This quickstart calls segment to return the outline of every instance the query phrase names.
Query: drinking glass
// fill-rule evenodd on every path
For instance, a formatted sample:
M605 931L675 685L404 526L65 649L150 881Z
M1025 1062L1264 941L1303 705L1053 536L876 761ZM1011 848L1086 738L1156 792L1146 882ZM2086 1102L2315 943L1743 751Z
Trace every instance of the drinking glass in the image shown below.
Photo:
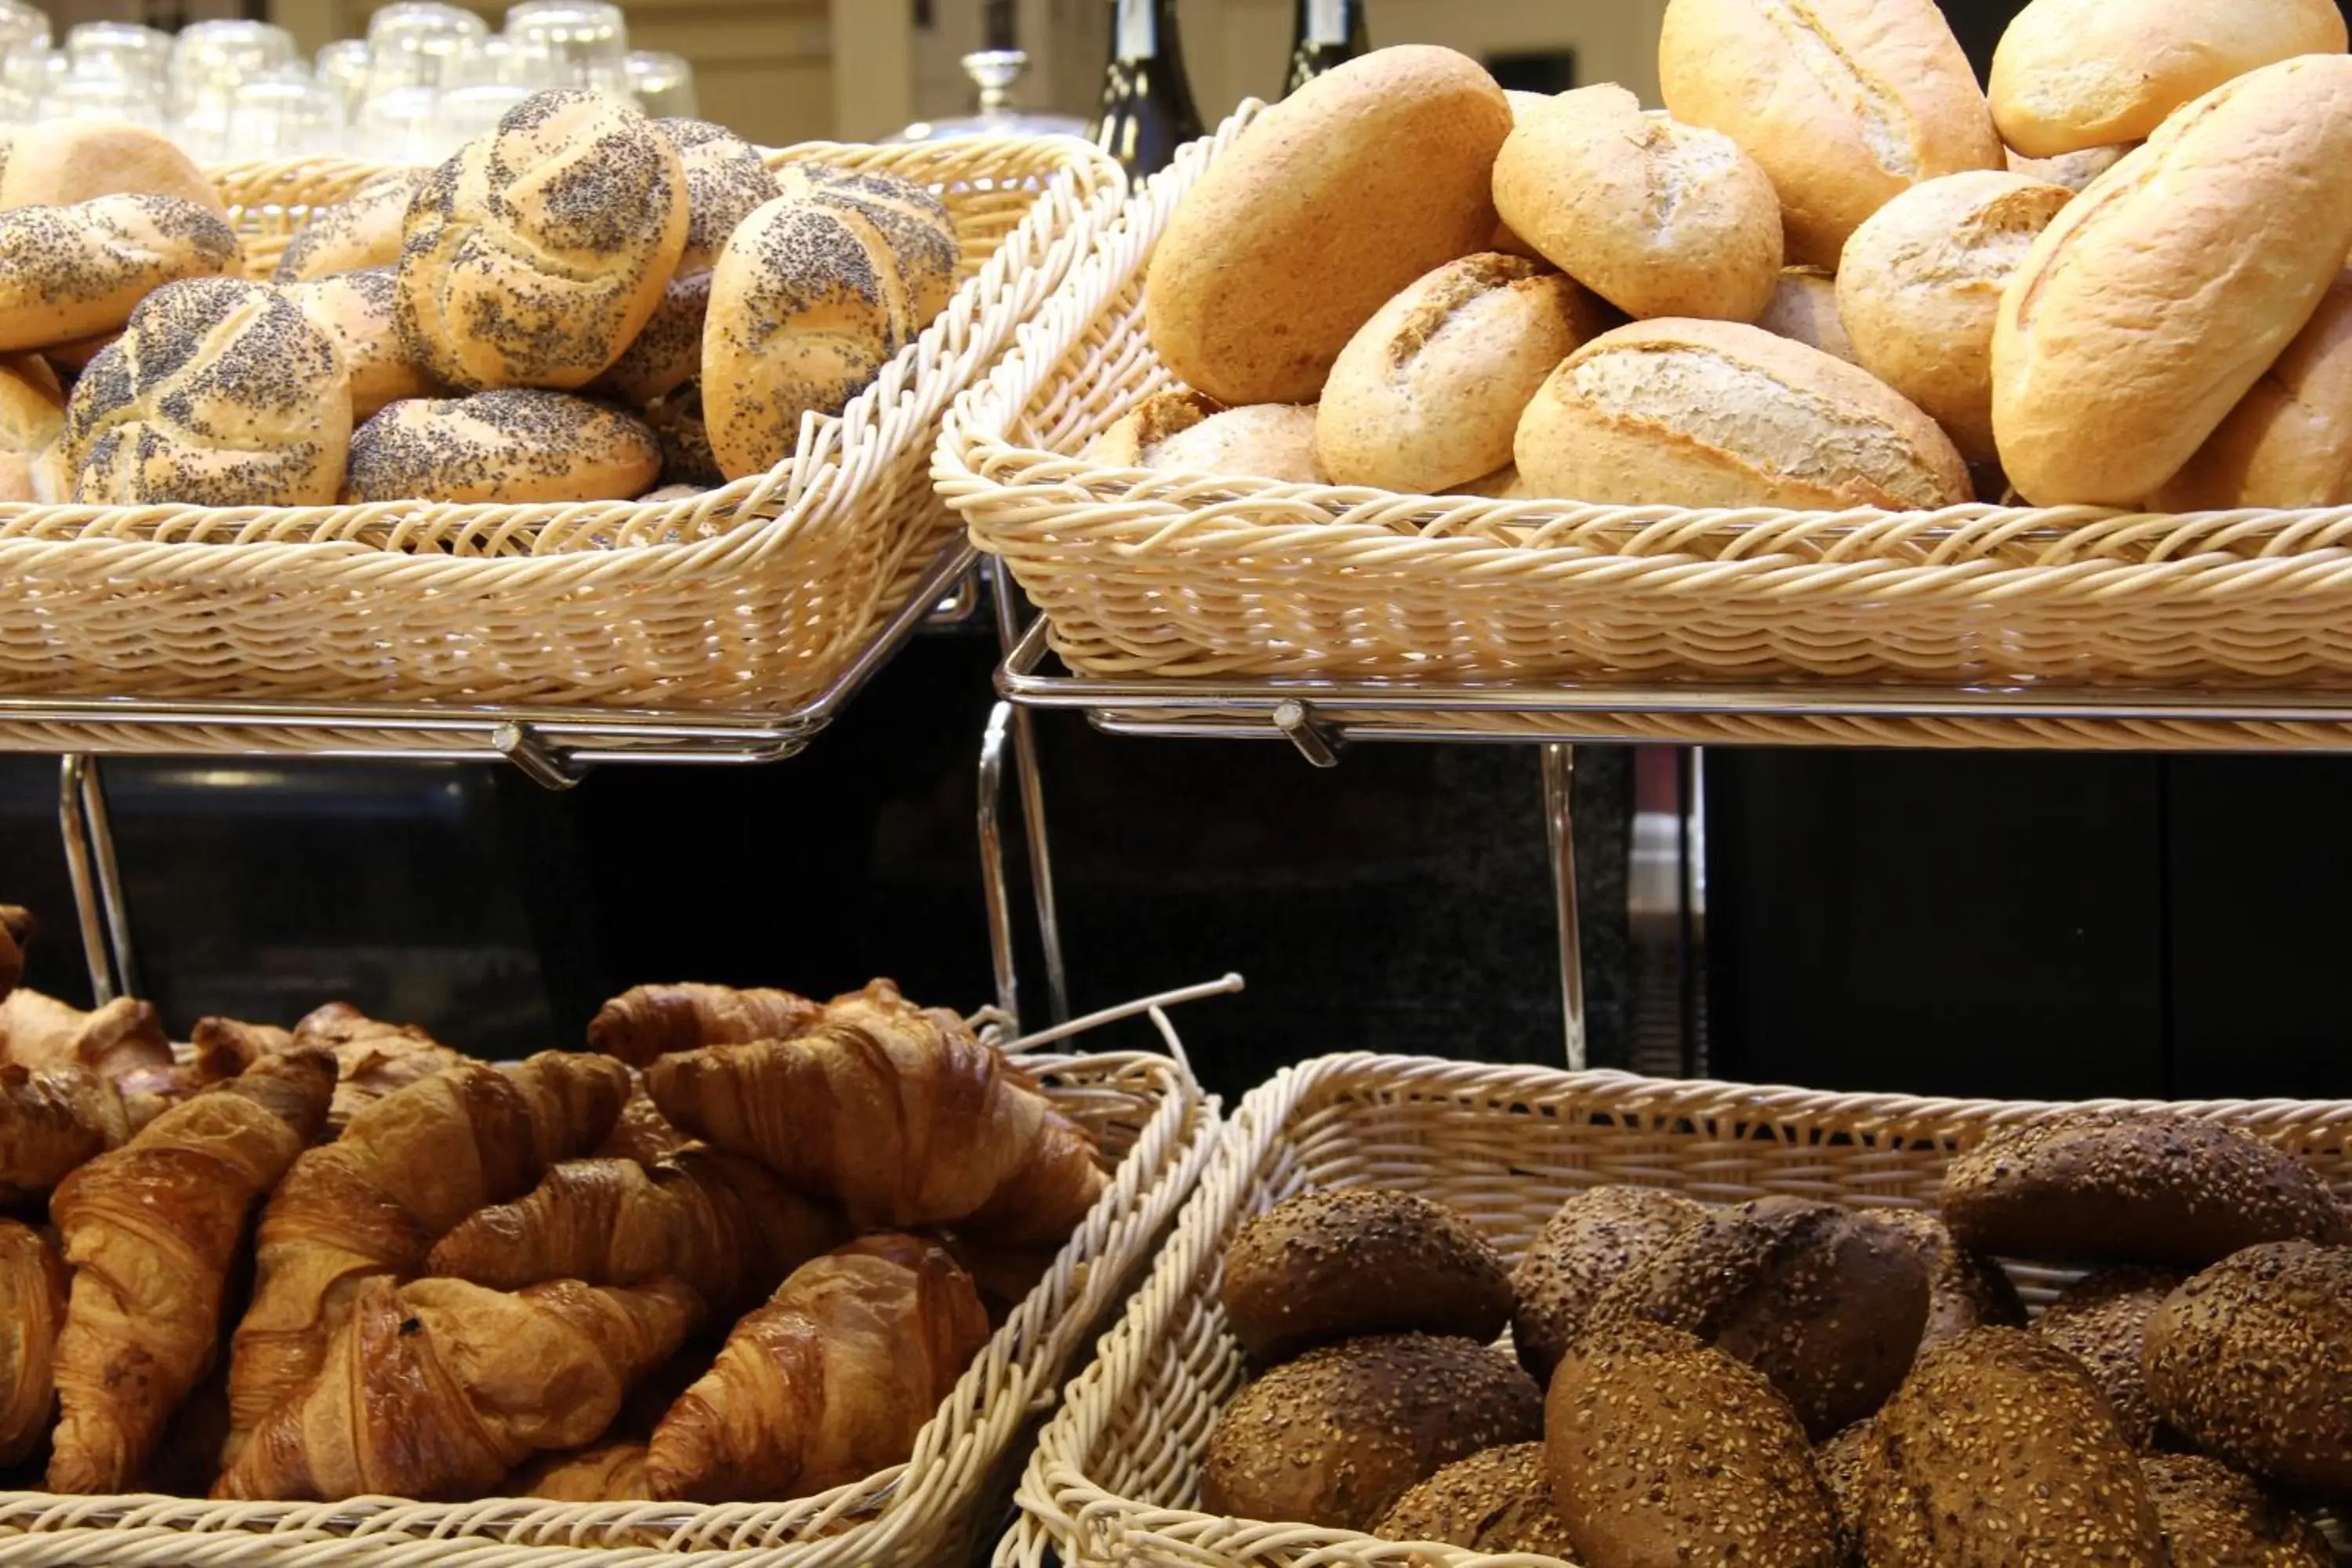
M224 129L222 157L232 161L317 155L340 150L344 125L335 91L295 67L240 83L230 99Z
M535 75L543 73L551 85L586 89L634 103L628 77L626 28L620 6L599 0L524 0L506 12L504 35L526 58Z
M129 23L93 22L76 25L67 34L64 47L69 76L88 79L110 79L137 85L151 91L156 99L143 118L160 120L164 109L163 99L171 48L170 36L155 29Z
M57 52L50 48L51 28L45 13L21 0L0 0L0 122L25 123L33 119L47 83L50 58Z
M640 107L649 118L694 117L698 113L693 69L687 60L678 55L661 51L632 50L625 59L631 88Z
M314 69L315 79L337 96L345 122L354 120L365 92L371 58L368 43L362 38L348 38L325 45L317 53Z
M297 57L292 38L283 28L255 21L228 19L197 22L184 28L173 39L168 64L169 113L177 141L198 162L214 162L227 157L228 123L236 94L243 86L294 67Z

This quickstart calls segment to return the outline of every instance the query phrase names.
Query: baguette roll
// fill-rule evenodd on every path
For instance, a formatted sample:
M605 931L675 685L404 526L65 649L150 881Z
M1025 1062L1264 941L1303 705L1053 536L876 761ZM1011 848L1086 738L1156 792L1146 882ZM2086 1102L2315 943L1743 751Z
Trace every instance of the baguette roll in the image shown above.
M2139 143L2135 142L2093 147L2044 158L2029 157L2011 149L2003 150L2008 172L2080 193L2098 175L2104 174Z
M2179 472L2155 494L2152 506L2170 512L2248 508L2334 507L2352 504L2352 272L2340 273L2307 324Z
M1771 299L1755 324L1776 335L1800 342L1852 363L1861 363L1839 315L1835 278L1819 268L1797 267L1782 270Z
M241 255L236 237L216 214L176 196L150 195L108 195L68 206L26 206L0 211L0 352L42 347L120 330L145 297L173 280L235 272Z

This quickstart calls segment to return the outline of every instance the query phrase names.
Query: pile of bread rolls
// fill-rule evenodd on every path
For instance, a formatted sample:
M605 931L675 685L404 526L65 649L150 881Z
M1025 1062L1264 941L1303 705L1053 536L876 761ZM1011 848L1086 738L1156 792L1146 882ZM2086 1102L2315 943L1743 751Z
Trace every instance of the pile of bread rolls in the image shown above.
M2334 1559L2307 1511L2352 1495L2352 1215L2306 1164L2242 1131L2184 1116L2084 1111L2000 1131L1951 1163L1935 1213L1774 1198L1716 1207L1657 1188L1601 1185L1568 1199L1512 1268L1464 1217L1417 1194L1370 1188L1308 1190L1251 1219L1226 1251L1220 1289L1227 1323L1257 1372L1210 1431L1201 1505L1215 1512L1617 1568L2327 1568ZM2092 1268L2032 1323L1997 1257Z
M1185 386L1137 407L1089 453L1107 464L1403 490L1631 505L1933 508L1975 500L2194 509L2352 502L2352 80L2345 22L2333 0L2178 0L2161 6L2032 0L2003 37L1985 91L1933 0L1670 0L1660 37L1661 112L1612 84L1546 97L1505 92L1473 61L1441 47L1395 47L1350 61L1265 112L1203 174L1173 212L1147 270L1145 323L1157 357Z
M768 469L793 451L804 413L837 414L948 302L960 255L951 219L934 194L897 177L803 164L772 176L756 150L720 127L689 120L652 121L603 95L548 91L523 102L438 169L392 170L317 215L289 242L272 282L253 282L213 184L163 137L132 127L60 121L16 132L0 184L0 499L113 504L306 505L412 500L525 503L673 497Z

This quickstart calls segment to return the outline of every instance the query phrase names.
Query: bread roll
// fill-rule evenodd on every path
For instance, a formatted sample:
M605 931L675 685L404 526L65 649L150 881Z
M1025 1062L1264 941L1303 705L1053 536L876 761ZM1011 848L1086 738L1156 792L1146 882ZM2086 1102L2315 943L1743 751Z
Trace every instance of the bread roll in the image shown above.
M328 274L309 281L281 286L314 322L331 333L341 350L350 379L354 421L365 421L391 402L431 395L442 390L419 360L413 343L397 330L397 282L391 268L380 267L358 271Z
M64 395L54 371L40 355L26 353L0 356L0 501L26 502L42 500L34 473L36 460L61 437L64 419Z
M2138 504L2176 474L2307 321L2351 250L2352 56L2304 56L2242 76L2183 109L2060 213L2038 238L2004 294L1994 342L1994 423L2004 468L2018 489L2035 504Z
M777 184L754 147L719 126L687 118L655 121L655 131L670 141L681 159L688 196L689 218L687 243L659 302L638 334L599 383L625 403L639 405L669 392L698 374L712 269L740 221L777 196Z
M2005 164L2007 171L2045 183L2061 185L2078 194L2137 145L2137 142L2089 148L2048 158L2034 158L2019 153L2013 149L2005 149Z
M2184 1276L2127 1266L2093 1273L2068 1289L2035 1321L2034 1331L2079 1361L2105 1396L2126 1438L2143 1451L2156 1446L2159 1424L2148 1394L2143 1366L2147 1324Z
M281 283L309 280L331 274L394 266L400 258L406 212L415 195L433 172L427 169L402 167L384 171L367 179L348 200L316 208L282 250L273 279Z
M1183 381L1225 405L1314 402L1340 351L1381 306L1416 278L1486 245L1496 230L1492 167L1513 121L1507 100L1475 61L1440 47L1409 46L1375 50L1312 80L1262 115L1179 204L1151 255L1146 286L1146 331L1162 363Z
M1708 1212L1701 1205L1675 1193L1654 1188L1611 1185L1585 1189L1565 1200L1528 1247L1514 1274L1513 1342L1522 1364L1540 1384L1546 1384L1568 1344L1582 1328L1595 1302L1612 1285L1646 1266L1673 1237Z
M2339 274L2308 322L2180 470L2155 493L2151 505L2164 510L2330 507L2352 503L2352 272Z
M121 194L67 206L26 206L0 211L0 352L40 347L116 330L129 320L135 307L153 290L176 279L235 272L239 261L239 243L226 224L212 212L175 196Z
M1115 468L1138 468L1150 466L1150 458L1167 439L1223 411L1214 401L1189 389L1164 390L1150 395L1092 440L1084 455L1090 461Z
M1781 199L1787 255L1791 261L1836 268L1845 238L1886 200L1918 181L1968 170L2001 168L2002 150L1974 73L1934 0L1813 0L1801 7L1771 0L1669 0L1660 39L1660 79L1665 107L1676 119L1728 134L1768 173Z
M2140 1466L2170 1551L2170 1568L2332 1568L2336 1560L2325 1537L2307 1521L2264 1492L2257 1483L2215 1460L2199 1455L2143 1455Z
M1929 1297L1927 1315L1919 1339L1922 1349L1980 1326L2024 1326L2027 1313L2013 1284L1996 1260L1958 1246L1941 1219L1922 1210L1873 1207L1864 1211L1870 1218L1905 1237L1920 1256L1928 1271Z
M410 499L438 501L520 503L632 499L651 487L660 472L660 454L652 432L635 419L585 398L539 389L499 389L456 399L415 399L392 404L359 428L352 437L348 493L355 503Z
M16 128L8 137L0 170L0 208L70 205L108 195L165 195L193 203L226 221L228 213L216 186L176 144L158 131L127 123L72 119L35 122Z
M201 278L167 284L146 298L131 315L121 340L93 359L77 383L68 408L64 458L73 471L76 501L119 505L173 503L215 506L324 505L336 500L352 428L350 385L339 348L293 302L271 286L226 278Z
M661 478L665 485L710 489L726 483L711 448L698 382L689 382L646 405L641 415L655 434L661 454Z
M1799 267L1786 268L1780 274L1772 298L1754 324L1769 332L1802 343L1853 364L1861 363L1838 315L1834 276L1820 268Z
M1867 373L1816 350L1739 323L1668 320L1637 323L1597 337L1560 365L1528 406L1514 443L1522 479L1533 493L1597 503L1633 505L1933 508L1963 502L1971 495L1965 463L1933 420Z
M495 131L470 142L430 176L409 204L398 270L401 323L438 380L464 390L506 386L579 387L606 370L636 334L659 300L686 242L688 205L677 152L641 114L600 93L563 90L539 93L506 112Z
M1530 1442L1490 1448L1448 1465L1405 1493L1378 1525L1373 1533L1390 1541L1441 1542L1487 1554L1521 1553L1571 1558L1574 1548L1551 1502L1542 1443Z
M1450 1209L1416 1194L1370 1188L1311 1190L1248 1220L1227 1248L1220 1292L1234 1337L1260 1363L1284 1361L1314 1345L1360 1335L1412 1331L1461 1336L1484 1343L1499 1334L1512 1306L1509 1280L1500 1258L1467 1222Z
M40 354L57 372L68 376L79 374L97 354L119 340L121 331L119 328L59 343L46 345Z
M1333 481L1316 455L1317 409L1312 405L1259 405L1222 411L1168 437L1144 452L1144 466L1163 470L1210 475L1243 475L1295 483L1328 484Z
M1839 314L1860 363L1940 423L1966 458L1982 461L1996 458L1991 413L1991 343L2002 290L2041 231L2073 197L2065 188L2000 172L1971 172L1925 182L1897 195L1859 227L1846 245L1836 284Z
M1539 253L1512 229L1508 223L1498 219L1493 237L1486 247L1489 251L1541 260ZM1507 89L1505 94L1512 113L1514 127L1527 122L1530 116L1546 109L1552 103L1555 96Z
M712 448L726 477L735 479L770 468L794 450L804 414L838 415L945 306L952 293L960 247L944 204L923 188L895 177L795 163L778 176L782 193L740 223L714 269L702 342L701 389Z
M1991 110L2004 141L2024 154L2043 157L2146 138L2174 110L2238 76L2300 54L2341 53L2347 48L2347 23L2331 0L2031 0L2011 19L1993 55L1988 86Z
M1331 372L1316 416L1315 452L1335 481L1415 493L1442 493L1507 465L1519 416L1544 380L1567 354L1605 328L1606 310L1574 281L1522 258L1486 253L1446 264L1411 285L1373 316L1342 351Z
M1613 83L1563 93L1549 110L1514 128L1495 164L1494 195L1501 218L1553 264L1633 317L1699 317L1753 321L1769 300L1783 259L1779 200L1763 170L1720 132L1680 124L1665 114L1644 113L1634 95Z
M1815 1447L1815 1467L1831 1506L1838 1544L1838 1561L1842 1568L1867 1568L1863 1553L1863 1476L1866 1452L1872 1439L1874 1417L1853 1424Z

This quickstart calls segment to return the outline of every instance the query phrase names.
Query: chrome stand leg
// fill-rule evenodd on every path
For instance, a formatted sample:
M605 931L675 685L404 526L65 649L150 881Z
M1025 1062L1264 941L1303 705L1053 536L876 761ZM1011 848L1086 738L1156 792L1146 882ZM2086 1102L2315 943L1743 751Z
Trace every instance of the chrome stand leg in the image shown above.
M1587 1067L1587 1043L1572 826L1573 745L1549 742L1541 746L1546 818L1556 901L1560 960L1566 1063L1572 1071Z
M1050 1015L1055 1023L1066 1022L1071 1016L1043 788L1042 771L1034 736L1034 715L1025 709L1014 709L1010 720L1038 933L1044 953ZM1001 653L1009 654L1018 642L1017 587L1001 557L989 557L992 594L996 608Z
M1003 755L1013 709L1010 703L999 700L992 709L984 729L978 767L977 825L983 888L998 1010L1005 1016L1008 1037L1021 1034L1017 991L1017 968L1012 936L1011 903L1002 837L1002 787Z
M67 754L61 758L59 804L60 828L94 1001L98 1005L139 991L125 900L101 781L95 758L84 754Z

